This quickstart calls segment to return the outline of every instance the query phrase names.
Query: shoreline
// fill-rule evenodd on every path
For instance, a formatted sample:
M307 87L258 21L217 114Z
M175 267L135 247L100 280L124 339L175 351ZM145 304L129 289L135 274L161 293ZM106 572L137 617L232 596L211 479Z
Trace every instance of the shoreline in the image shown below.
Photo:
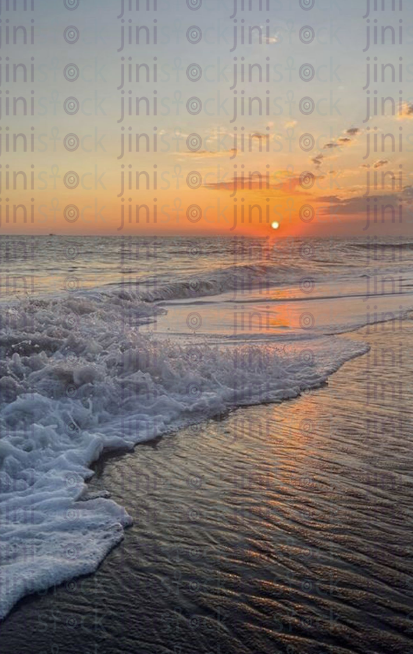
M206 567L202 579L208 579L208 571L220 571L230 587L231 574L246 574L254 563L248 549L238 544L233 557L227 547L232 538L255 542L254 533L266 532L261 546L256 542L253 548L261 559L260 574L266 573L268 580L260 590L266 597L273 572L277 570L287 603L295 597L308 623L306 603L319 615L325 604L336 605L336 598L325 592L324 574L318 583L323 584L323 600L321 605L308 584L297 594L298 588L285 589L284 579L288 569L309 570L317 561L321 567L326 554L319 539L305 525L305 511L316 512L320 536L333 515L334 503L342 504L346 495L340 492L340 479L336 473L354 460L357 465L351 472L349 505L341 508L352 522L359 517L352 512L361 492L368 504L377 495L381 503L396 502L398 493L413 493L405 471L386 469L376 478L386 459L370 471L373 459L354 438L355 427L349 428L343 414L338 423L342 434L349 434L350 440L334 437L334 449L330 451L329 439L333 438L334 431L323 413L329 406L331 422L340 404L340 392L346 395L346 411L356 427L361 419L360 409L354 409L360 398L350 396L348 389L364 377L370 361L361 356L349 361L330 377L327 385L287 402L237 409L218 422L213 420L143 444L131 452L108 453L96 462L94 476L88 484L88 493L110 490L111 497L125 507L134 519L134 524L126 530L123 542L112 550L94 573L39 594L24 598L13 609L0 628L0 645L5 638L7 647L21 649L28 635L18 627L22 623L40 647L56 622L51 616L57 611L59 626L53 633L60 644L68 637L67 621L79 614L73 604L105 612L112 622L118 612L131 624L159 607L160 598L150 593L140 606L140 594L153 584L166 588L175 614L177 607L189 612L189 606L205 607L217 593L217 588L206 590L198 584L188 605L188 591L179 599L172 593L173 583L187 587L187 583L174 580L174 567L183 574L189 570L196 579ZM296 624L281 611L288 630L265 626L272 633L256 644L266 653L276 645L282 651L298 638L303 652L314 651L301 632L311 629L303 624ZM224 584L223 595L232 607L229 612L234 640L226 644L223 651L246 651L234 634L238 624L244 624L243 611L233 603L238 591L226 589ZM102 635L89 628L76 635L77 645L60 651L87 651L101 640ZM192 549L192 539L198 546L201 533L204 553L196 565L188 557L165 555L164 550L174 552L177 546ZM317 446L313 455L308 451L305 478L302 472L296 477L298 463L309 444L311 430L317 431ZM376 330L378 334L367 334L367 340L389 347L389 340L395 342L401 335ZM156 619L147 651L162 651L167 642L155 634L161 629ZM294 439L282 438L278 447L268 449L268 441L274 438L278 428L287 429L289 424ZM324 535L333 542L328 554L334 561L337 550L344 547L340 540L336 542L336 528L331 526ZM191 517L188 512L196 497L213 513ZM334 651L382 652L377 640L372 649L348 648L348 644L335 642ZM362 568L364 578L369 579L372 562L364 570L362 561L353 553L353 563L348 570ZM216 642L227 643L216 615L212 624ZM288 560L270 545L275 534L282 549L294 547ZM303 568L303 551L310 546L319 554ZM287 464L283 474L274 474L269 451L275 462ZM319 632L334 639L335 629L319 623ZM185 626L185 637L179 641L185 653L185 642L192 643L193 635ZM406 320L404 338L413 340L413 324ZM372 523L366 531L375 534L377 551L382 537ZM394 593L413 605L413 596L395 588ZM207 651L211 644L202 626L203 642L199 651ZM347 553L336 572L340 577L350 560ZM128 644L123 647L119 631L120 644L110 651L133 651ZM278 592L275 585L266 601L274 602ZM388 487L395 486L395 497L392 501L387 495ZM393 626L407 618L390 616ZM348 338L366 338L361 329ZM346 538L357 539L358 530L354 529ZM136 639L147 643L147 636L137 634ZM393 644L399 647L402 636L398 634ZM394 576L407 566L398 564ZM293 508L288 508L287 498L293 498ZM302 550L299 558L293 553L296 547ZM227 517L221 516L215 505L219 506ZM313 417L315 406L319 412L317 420ZM248 449L239 448L243 438ZM368 583L373 589L377 583L373 579ZM340 532L346 534L347 528L342 524ZM383 648L391 646L385 637ZM394 406L385 410L392 416ZM278 507L275 518L272 506ZM275 506L270 500L275 493ZM259 624L264 618L255 616ZM324 516L319 510L324 505ZM131 615L126 610L126 599Z

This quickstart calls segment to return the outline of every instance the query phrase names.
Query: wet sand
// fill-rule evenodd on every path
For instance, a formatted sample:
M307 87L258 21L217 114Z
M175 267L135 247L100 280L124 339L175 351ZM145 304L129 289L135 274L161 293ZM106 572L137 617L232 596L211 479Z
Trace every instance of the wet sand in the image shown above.
M0 652L70 654L143 652L160 653L331 653L359 652L365 654L411 651L413 631L412 470L413 438L413 322L405 321L402 331L390 322L345 337L368 341L371 352L344 365L324 387L289 402L239 409L229 415L136 448L133 453L107 456L98 463L89 492L106 490L135 520L121 545L112 551L95 574L20 601L0 628Z

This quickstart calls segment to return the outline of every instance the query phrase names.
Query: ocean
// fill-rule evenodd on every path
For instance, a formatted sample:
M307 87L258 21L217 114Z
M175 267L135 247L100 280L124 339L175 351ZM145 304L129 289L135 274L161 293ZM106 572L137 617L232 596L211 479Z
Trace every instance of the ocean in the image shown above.
M2 238L1 259L0 552L0 615L9 642L14 643L7 624L17 624L19 614L36 615L36 604L56 602L49 588L61 588L60 608L64 615L68 591L73 602L85 600L78 577L95 573L89 579L126 574L140 583L130 592L143 617L160 608L156 593L139 603L145 587L157 584L169 588L162 603L190 621L198 616L199 651L212 651L208 628L214 632L215 651L347 651L357 630L377 629L373 642L353 643L351 651L376 652L391 646L407 652L404 636L413 597L411 587L398 586L397 576L412 573L408 542L408 524L390 512L388 489L405 505L411 497L411 480L400 485L400 474L411 476L407 462L409 429L387 427L373 445L364 417L374 421L385 403L386 383L392 390L392 408L399 407L403 344L411 338L409 314L413 306L413 243L391 239L292 239L11 236ZM152 624L145 651L194 651L194 639L167 632L161 641ZM210 578L216 568L223 573L226 622L214 623ZM218 559L181 556L172 561L160 550L192 545L220 553ZM191 580L199 571L203 584L172 598L173 577L188 573ZM76 650L66 645L64 629L56 651L88 651L97 635L86 630ZM122 600L112 587L107 596L100 586L97 596L113 616ZM365 622L357 628L356 611L365 607L363 593L382 607L373 618L366 608ZM334 602L325 587L329 576L349 593ZM329 557L305 560L303 551L323 549L323 537L329 545ZM150 469L155 480L169 479L154 488L136 481ZM381 483L372 483L371 461L386 452L386 464L373 468ZM335 374L343 364L338 397L328 391ZM391 372L374 373L388 350ZM201 627L197 601L212 621ZM377 505L375 517L363 511L373 496ZM324 649L317 649L316 629L326 635ZM128 534L136 534L139 550L128 548ZM231 540L239 533L243 544L231 553ZM237 593L251 591L255 601L244 602ZM395 586L393 598L380 600L389 585ZM321 591L312 578L315 569L323 580ZM404 403L398 412L410 422L410 412ZM246 634L235 634L236 614ZM255 516L253 523L241 519L244 511ZM339 616L327 627L328 611ZM380 362L373 346L379 335ZM360 374L367 393L359 396ZM232 507L237 506L241 516L234 522ZM191 506L198 497L203 511ZM301 580L290 581L293 568ZM184 482L178 472L189 468ZM336 503L339 519L330 511Z

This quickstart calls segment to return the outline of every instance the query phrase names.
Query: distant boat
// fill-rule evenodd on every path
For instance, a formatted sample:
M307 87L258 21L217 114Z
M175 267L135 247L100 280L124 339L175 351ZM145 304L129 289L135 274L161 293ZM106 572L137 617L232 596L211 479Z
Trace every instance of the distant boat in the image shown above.
M55 234L51 233L50 232L49 236L55 236Z

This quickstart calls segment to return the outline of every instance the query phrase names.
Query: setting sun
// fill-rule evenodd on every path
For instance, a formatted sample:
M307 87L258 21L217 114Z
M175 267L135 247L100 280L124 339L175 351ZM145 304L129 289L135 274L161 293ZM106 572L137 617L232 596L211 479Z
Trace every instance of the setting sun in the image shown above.
M413 0L258 0L0 0L0 653L52 654L161 652L247 654L280 652L366 654L413 652L413 561L411 545L413 425L413 57L409 46L413 31Z

